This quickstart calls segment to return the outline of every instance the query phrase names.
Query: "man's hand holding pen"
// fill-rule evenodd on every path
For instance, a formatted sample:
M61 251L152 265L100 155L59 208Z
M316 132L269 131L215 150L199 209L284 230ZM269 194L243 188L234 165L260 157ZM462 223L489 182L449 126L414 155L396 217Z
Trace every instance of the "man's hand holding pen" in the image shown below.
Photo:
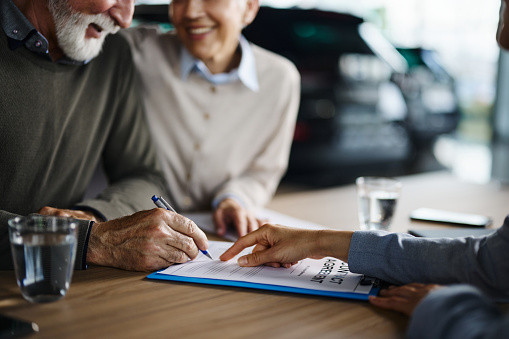
M157 197L155 194L151 199L157 207L165 209L170 211L174 213L177 213L173 207L162 197ZM200 248L200 251L210 259L212 260L213 259L206 249Z
M205 234L197 226L194 222L183 216L165 209L155 208L151 210L141 211L129 216L104 222L95 222L92 227L87 250L87 263L130 270L151 272L165 268L175 263L183 263L198 256L200 250L206 251L208 247L208 241ZM40 211L40 214L66 216L81 219L92 220L84 215L62 215L66 210L49 208Z
M175 263L183 263L198 256L200 249L206 250L208 246L208 241L204 233L198 228L194 222L181 215L159 208L142 211L129 216L101 223L94 223L90 236L87 254L87 262L99 265L116 267L128 270L145 271L155 271L169 266Z

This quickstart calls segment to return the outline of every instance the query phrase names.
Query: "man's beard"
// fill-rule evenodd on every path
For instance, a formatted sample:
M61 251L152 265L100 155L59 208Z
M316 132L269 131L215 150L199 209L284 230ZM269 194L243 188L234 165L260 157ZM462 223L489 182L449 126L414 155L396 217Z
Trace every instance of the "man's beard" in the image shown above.
M52 14L55 25L56 33L59 46L66 56L77 61L87 61L97 56L101 50L106 36L111 33L112 34L116 33L120 27L109 17L103 14L89 15L76 12L71 8L67 0L49 0L48 7L51 14ZM101 27L102 31L100 38L86 38L85 35L90 23Z

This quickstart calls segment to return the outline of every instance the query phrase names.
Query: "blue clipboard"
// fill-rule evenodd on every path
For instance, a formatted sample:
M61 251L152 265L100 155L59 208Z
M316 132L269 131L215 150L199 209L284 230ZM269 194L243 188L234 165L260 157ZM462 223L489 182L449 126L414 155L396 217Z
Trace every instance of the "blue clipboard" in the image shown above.
M282 292L322 296L359 300L368 300L369 295L377 295L379 291L380 287L372 287L369 294L365 294L350 292L342 292L326 291L293 287L267 284L247 282L232 280L223 280L206 278L186 277L174 275L163 274L156 272L146 276L149 279L195 283L202 284L225 286L230 286L248 288Z

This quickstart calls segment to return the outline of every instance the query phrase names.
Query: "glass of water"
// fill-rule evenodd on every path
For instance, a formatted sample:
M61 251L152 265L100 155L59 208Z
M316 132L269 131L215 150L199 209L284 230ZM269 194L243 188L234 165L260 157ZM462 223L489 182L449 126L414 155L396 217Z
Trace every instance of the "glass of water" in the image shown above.
M71 280L76 253L77 233L77 225L74 219L57 217L33 215L25 217L16 217L9 220L9 233L16 276L18 285L24 298L31 302L52 302L60 299L67 293Z
M361 230L389 230L390 225L395 212L396 204L401 192L402 183L394 178L376 177L360 177L356 179L358 202L358 212Z

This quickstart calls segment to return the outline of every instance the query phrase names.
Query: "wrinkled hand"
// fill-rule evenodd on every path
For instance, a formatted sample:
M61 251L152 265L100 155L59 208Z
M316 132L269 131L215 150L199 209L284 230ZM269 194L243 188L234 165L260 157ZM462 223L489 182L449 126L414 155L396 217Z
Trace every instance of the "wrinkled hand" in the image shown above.
M227 198L221 201L217 208L214 212L213 216L216 229L218 235L223 236L226 232L228 225L232 225L236 229L237 233L240 237L259 228L263 221L257 219L252 212L245 209L235 200Z
M328 230L309 230L286 227L278 225L265 224L257 230L239 239L224 253L219 258L224 261L229 260L246 248L255 245L252 253L248 255L240 257L238 261L239 266L251 267L265 264L274 267L289 267L295 264L300 260L307 258L320 259L326 256L333 255L341 259L345 260L345 253L347 258L348 254L349 244L352 232L344 232ZM339 255L339 250L335 250L334 247L338 247L343 253Z
M382 290L379 297L371 296L369 298L370 303L376 306L387 309L398 311L407 315L411 316L414 310L421 300L425 297L432 291L443 286L432 284L428 284L413 283L405 285L399 287L391 286L387 289Z
M198 228L194 222L181 215L159 208L138 212L132 215L110 221L94 224L90 235L87 253L87 262L103 266L108 266L137 271L155 271L169 266L175 263L184 263L191 259L195 259L199 253L199 249L204 250L208 249L208 241L204 233Z
M87 220L91 220L95 222L103 221L100 218L95 216L92 212L77 210L61 209L45 206L40 209L37 213L43 215L55 216L62 217L68 217L78 219Z

